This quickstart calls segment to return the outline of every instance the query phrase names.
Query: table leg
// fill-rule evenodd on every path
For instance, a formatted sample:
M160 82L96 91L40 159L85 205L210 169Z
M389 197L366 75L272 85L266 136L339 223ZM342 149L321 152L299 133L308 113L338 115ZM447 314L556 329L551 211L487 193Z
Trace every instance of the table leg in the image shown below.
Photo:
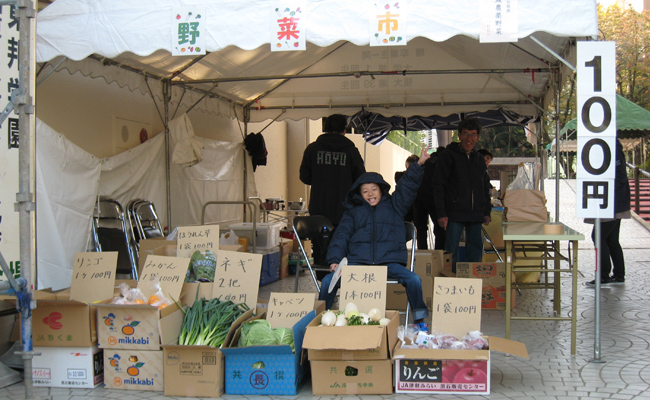
M571 267L572 281L572 299L571 314L572 312L571 321L571 355L576 355L576 339L577 317L577 306L578 284L578 254L577 256L578 248L578 242L574 240L571 243L573 248L572 251L573 254L569 256L572 263Z
M554 255L554 267L555 271L554 274L554 304L555 316L561 316L561 273L558 271L561 269L560 250L560 245L559 241L553 241Z
M505 338L510 339L511 310L512 298L512 241L506 241L505 244L506 285L505 302Z

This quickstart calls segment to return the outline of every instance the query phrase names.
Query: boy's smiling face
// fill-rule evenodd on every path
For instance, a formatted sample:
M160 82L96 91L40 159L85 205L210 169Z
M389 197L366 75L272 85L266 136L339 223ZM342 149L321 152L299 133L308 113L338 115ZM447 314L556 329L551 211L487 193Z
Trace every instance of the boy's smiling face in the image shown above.
M360 186L360 193L363 199L368 202L372 206L376 206L380 202L381 198L381 191L379 186L375 183L365 183Z

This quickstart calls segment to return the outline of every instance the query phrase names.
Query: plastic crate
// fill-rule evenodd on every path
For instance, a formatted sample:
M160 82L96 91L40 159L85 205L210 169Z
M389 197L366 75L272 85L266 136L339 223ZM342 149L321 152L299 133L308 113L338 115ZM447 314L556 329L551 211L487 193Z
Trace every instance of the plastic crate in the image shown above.
M284 224L275 222L277 223L256 223L256 234L257 240L256 244L257 248L268 248L276 246L279 246L280 238L280 231ZM249 238L249 248L252 248L253 232L253 224L250 222L243 222L229 225L229 228L239 237L245 236Z

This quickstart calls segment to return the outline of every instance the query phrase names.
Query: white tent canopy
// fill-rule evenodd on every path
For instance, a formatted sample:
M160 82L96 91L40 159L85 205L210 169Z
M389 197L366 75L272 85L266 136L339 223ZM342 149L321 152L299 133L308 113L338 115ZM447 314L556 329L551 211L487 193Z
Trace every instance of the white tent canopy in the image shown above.
M206 92L211 95L195 106L213 114L250 120L319 118L337 112L351 115L363 109L387 116L444 115L461 112L503 109L530 116L540 115L556 72L561 72L564 66L549 50L570 61L574 59L575 38L597 36L596 0L518 0L518 43L479 43L480 14L478 0L413 0L408 2L407 46L370 47L368 15L372 3L364 1L328 0L304 2L306 51L270 52L270 12L281 3L264 0L251 1L167 0L58 0L37 15L37 62L50 62L44 71L57 67L116 82L133 90L149 91L160 99L162 91L160 80L169 80L172 85L172 107L182 102L185 109L198 102ZM171 56L172 36L172 13L181 6L204 6L207 56Z

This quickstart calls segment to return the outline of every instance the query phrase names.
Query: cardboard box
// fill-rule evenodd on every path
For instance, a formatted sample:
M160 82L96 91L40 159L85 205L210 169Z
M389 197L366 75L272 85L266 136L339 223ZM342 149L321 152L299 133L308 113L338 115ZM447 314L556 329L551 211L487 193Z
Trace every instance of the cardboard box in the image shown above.
M32 312L32 340L34 346L43 347L81 347L88 348L97 343L96 314L95 307L83 302L65 299L69 293L58 298L53 293L51 298L37 300L37 306ZM41 297L35 294L35 298Z
M94 388L104 382L103 351L96 346L89 347L34 347L34 352L42 354L33 359L32 369L33 385L37 387L86 388Z
M482 292L482 309L492 309L505 310L505 271L506 267L504 262L494 262L492 263L457 263L457 272L456 276L460 278L477 278L482 279L483 283ZM512 289L511 303L514 309L515 304L515 289ZM515 280L513 273L513 283Z
M225 370L225 359L220 349L207 346L163 345L164 373L164 396L208 397L213 398L221 396L225 390L224 374ZM254 311L250 310L238 318L230 328L222 347L227 346L240 325L252 316Z
M218 348L206 346L194 346L166 345L163 348L164 372L164 396L207 397L211 398L220 397L225 391L224 379L225 359L222 352Z
M107 302L97 305L97 332L99 347L106 349L126 349L149 350L159 350L162 344L173 344L178 338L184 315L175 303L161 309L148 305L125 305L111 304Z
M497 351L526 358L528 358L527 350L523 343L496 337L487 337L489 344L489 350L453 350L431 349L410 349L397 347L394 351L395 371L395 393L458 394L467 394L490 395L490 351ZM417 373L418 367L420 372L425 367L427 374ZM460 377L456 377L459 373L464 374Z
M110 389L134 390L149 391L163 391L163 350L152 351L113 349L104 349L104 374L105 380L104 387Z
M486 337L490 350L464 350L403 348L400 341L393 351L393 359L395 363L395 393L454 394L469 394L490 395L490 351L497 351L528 358L526 346L522 343L497 337ZM436 294L434 295L432 332L454 335L460 338L469 332L478 330L480 326L481 312L477 310L482 296L476 291L467 290L481 282L476 279L466 280L459 278L447 278L437 277L435 281Z
M452 253L441 250L434 250L432 254L433 261L433 270L441 272L437 274L433 274L430 276L439 276L443 272L452 272Z
M306 327L316 318L316 311L311 311L293 326L295 354L289 345L267 346L236 347L241 333L241 329L238 329L229 346L221 349L225 356L225 370L226 394L259 395L296 395L304 382L306 363L303 359L303 341Z
M393 394L392 373L392 360L360 360L358 361L311 361L311 368L312 378L312 395L352 395Z
M177 242L174 240L166 240L162 237L159 238L143 239L139 241L139 248L138 252L139 256L138 263L138 272L141 273L147 256L149 255L153 255L155 249L165 246L172 246L176 249Z
M213 282L184 282L180 296L182 306L186 306L191 307L194 303L197 297L197 291L198 293L198 298L212 299Z
M390 351L398 341L397 334L397 328L400 324L399 313L395 311L386 311L386 318L390 319L389 325L383 326L376 325L332 327L319 326L322 314L318 315L307 327L303 347L308 349L308 357L310 361L370 360L382 360L390 358Z
M280 257L279 278L282 279L289 276L289 256L292 251L293 247L293 241L285 239L280 239Z
M304 240L303 239L302 244L307 254L307 257L312 257L312 245L311 240ZM297 240L293 240L293 245L291 253L292 252L300 252L300 248Z

